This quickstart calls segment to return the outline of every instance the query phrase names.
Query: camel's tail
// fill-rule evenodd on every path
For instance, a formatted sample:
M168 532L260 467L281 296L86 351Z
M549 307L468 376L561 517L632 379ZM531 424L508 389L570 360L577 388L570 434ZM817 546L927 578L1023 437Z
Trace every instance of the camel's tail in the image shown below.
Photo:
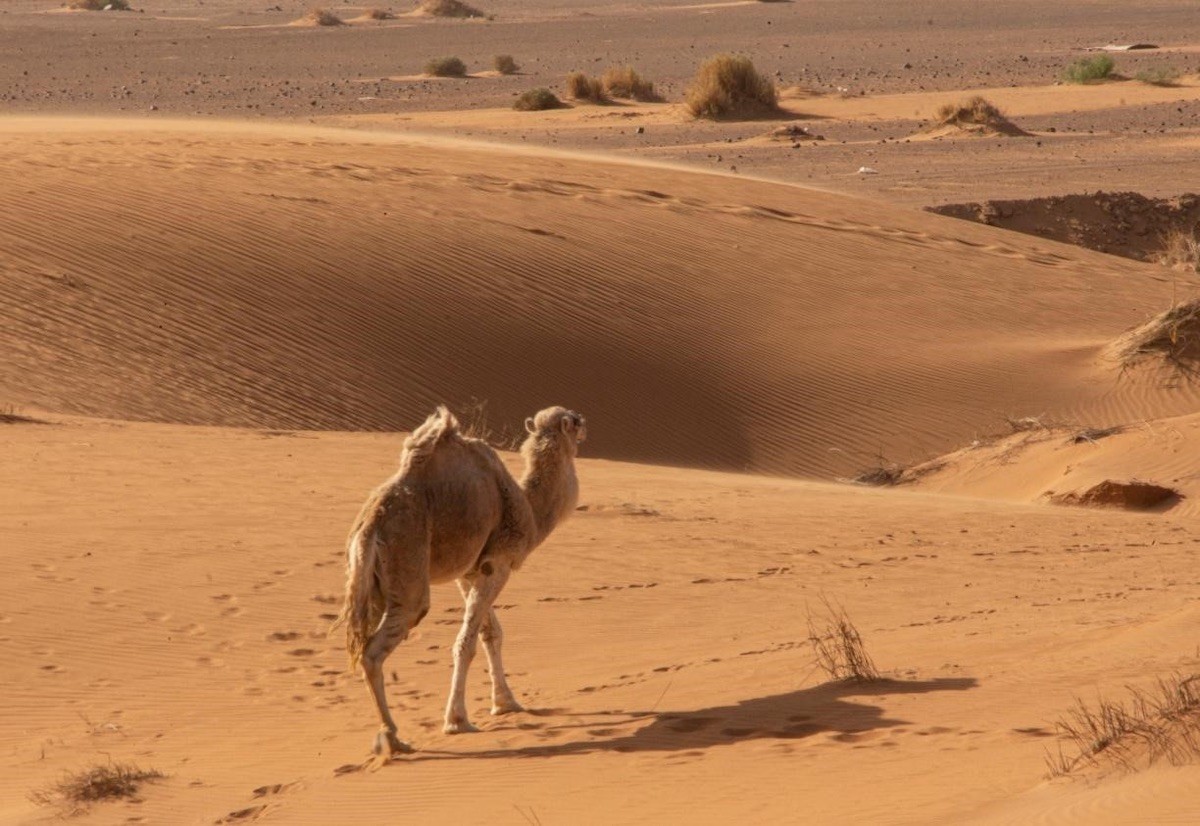
M378 568L379 562L376 537L371 526L366 525L352 535L348 543L346 592L343 607L331 630L345 624L347 650L352 669L360 663L366 643L382 618L384 600Z

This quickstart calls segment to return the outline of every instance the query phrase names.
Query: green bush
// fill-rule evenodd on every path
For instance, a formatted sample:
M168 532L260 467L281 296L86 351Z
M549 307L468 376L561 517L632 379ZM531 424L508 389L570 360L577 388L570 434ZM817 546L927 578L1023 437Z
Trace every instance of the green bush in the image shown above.
M1108 54L1099 54L1094 56L1080 59L1068 65L1063 74L1063 80L1070 83L1084 84L1107 79L1111 76L1116 64Z

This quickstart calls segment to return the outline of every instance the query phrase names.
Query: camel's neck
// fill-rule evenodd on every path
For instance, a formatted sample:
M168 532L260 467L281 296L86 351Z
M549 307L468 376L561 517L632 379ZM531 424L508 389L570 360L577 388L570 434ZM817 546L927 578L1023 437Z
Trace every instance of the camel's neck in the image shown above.
M526 468L520 482L529 503L537 524L537 533L535 545L543 542L559 523L574 510L578 497L578 484L575 472L573 457L555 445L539 444L531 437L522 450L526 460Z

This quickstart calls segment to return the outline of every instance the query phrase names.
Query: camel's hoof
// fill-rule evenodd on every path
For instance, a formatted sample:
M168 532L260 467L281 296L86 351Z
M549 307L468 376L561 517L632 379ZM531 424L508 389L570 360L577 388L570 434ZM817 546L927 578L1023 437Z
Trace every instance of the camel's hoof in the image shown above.
M443 730L444 734L453 734L474 733L480 730L465 719L458 721L446 721Z
M393 731L382 730L377 733L373 748L375 754L386 758L398 754L409 754L414 752L413 748L399 739Z
M525 708L515 700L511 700L506 702L494 705L491 710L491 714L497 716L521 712L525 712Z

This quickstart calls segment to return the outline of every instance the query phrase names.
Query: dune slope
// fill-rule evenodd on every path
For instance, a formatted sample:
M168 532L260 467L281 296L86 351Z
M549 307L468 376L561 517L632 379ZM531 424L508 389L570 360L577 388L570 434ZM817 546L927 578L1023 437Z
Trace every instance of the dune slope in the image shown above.
M32 408L117 418L276 428L404 429L420 421L435 403L485 402L490 424L503 432L546 403L568 403L590 416L596 455L650 462L804 474L848 474L880 450L906 460L960 445L999 414L1056 413L1105 421L1186 408L1196 397L1189 389L1126 391L1098 356L1105 342L1170 301L1171 286L1160 270L994 229L798 187L576 157L302 127L31 119L7 121L0 133L0 242L9 253L0 268L2 310L0 400Z

